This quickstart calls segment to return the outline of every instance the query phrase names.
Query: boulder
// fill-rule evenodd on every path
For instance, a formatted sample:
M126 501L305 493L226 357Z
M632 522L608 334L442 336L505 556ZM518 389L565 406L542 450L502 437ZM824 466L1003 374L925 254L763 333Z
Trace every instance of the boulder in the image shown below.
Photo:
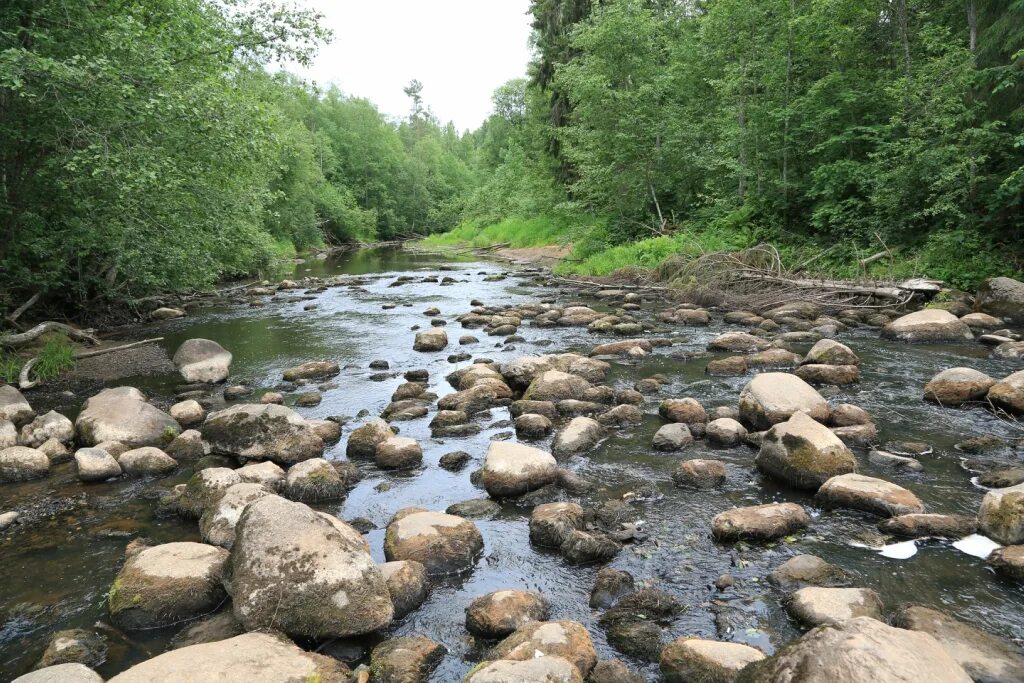
M564 657L543 655L532 659L514 660L485 661L470 671L464 679L463 683L583 683L583 678L575 665Z
M959 317L965 323L974 331L985 331L994 330L1004 325L1001 319L984 313L970 313Z
M419 562L407 560L382 563L379 568L384 578L394 607L394 619L400 619L418 608L426 599L430 590L429 577L425 566Z
M752 355L747 358L747 363L749 367L763 369L786 369L795 368L799 366L803 359L802 357L792 352L779 348L772 348Z
M643 413L641 409L635 405L625 404L620 404L601 413L596 418L599 423L608 427L627 427L640 424L643 420Z
M77 663L94 668L99 666L106 660L108 648L106 639L96 632L82 629L70 629L56 632L51 636L43 653L34 668L39 669L55 666L60 664Z
M804 364L795 371L796 376L811 384L821 385L845 386L859 382L859 367L855 365Z
M196 472L189 480L177 504L178 511L182 516L199 518L203 513L217 502L227 489L241 482L239 475L235 471L225 467L211 467Z
M499 590L474 599L466 609L466 627L469 632L477 636L488 639L504 638L531 621L543 621L549 618L550 606L546 598L536 592L516 590Z
M747 359L743 356L730 356L730 357L715 359L708 362L705 371L709 376L723 377L740 376L746 374L749 369Z
M176 308L166 307L160 307L150 312L150 319L154 321L164 321L184 317L186 314L184 310Z
M805 413L810 417L821 422L827 421L830 413L827 402L817 391L797 376L789 373L769 372L758 375L749 382L741 392L739 400L740 421L749 429L756 431L767 430L777 423L784 422L800 411Z
M344 498L346 493L346 481L332 464L323 458L314 458L296 464L288 469L283 490L285 496L291 500L309 503L330 500L338 500Z
M202 439L202 435L198 430L190 429L182 432L175 437L164 449L166 453L177 460L197 460L203 457L207 454L207 449ZM97 446L106 449L101 443Z
M970 368L958 367L944 370L933 377L926 385L924 389L924 399L945 406L959 406L968 402L983 400L991 387L995 384L995 380L983 373Z
M423 352L433 352L440 351L447 347L448 343L447 333L443 327L435 327L428 330L417 332L414 343L413 350Z
M309 361L295 367L284 370L283 377L284 381L295 382L301 380L324 380L339 375L341 371L339 364L333 361Z
M18 445L18 430L12 422L4 419L0 419L0 450Z
M924 512L924 505L911 491L883 479L852 473L832 477L821 486L815 498L825 508L846 508L864 511L886 517Z
M6 420L12 422L16 427L25 424L33 419L35 412L19 390L12 386L5 384L0 384L0 420Z
M202 405L194 399L191 399L174 404L169 410L170 416L183 426L191 426L202 423L206 416L206 412Z
M850 581L850 575L840 567L829 563L819 557L812 555L802 554L791 558L771 572L768 577L769 583L786 590L809 586L837 587L848 585Z
M1003 548L999 548L992 552L987 559L988 563L998 572L1011 580L1024 581L1024 545L1012 545Z
M396 435L385 420L376 418L357 428L350 434L346 448L346 454L349 458L368 457L375 457L377 445Z
M1011 360L1018 360L1024 358L1024 341L1014 341L1008 340L1000 340L998 344L994 349L992 353L992 358Z
M1005 545L1024 544L1024 483L1011 487L991 490L987 492L982 500L978 516L979 527L984 534Z
M303 504L291 502L271 494L252 502L245 507L236 526L235 539L230 558L230 586L235 615L247 630L274 628L294 637L321 639L365 634L387 626L393 618L393 605L384 577L371 557L367 543L356 530L333 516L315 511Z
M660 670L665 683L690 683L697 680L703 683L731 683L739 672L750 663L764 659L765 655L760 651L752 647L738 643L705 640L684 636L673 641L663 648L660 659Z
M304 651L283 637L266 633L246 633L223 641L193 645L172 650L137 664L111 679L108 683L152 683L156 681L199 683L225 683L229 682L266 683L296 682L347 683L349 679L349 670L343 663L330 657Z
M519 400L513 402L509 407L510 414L513 418L528 414L538 414L551 420L558 419L558 412L555 403L548 401L535 401Z
M747 434L747 430L741 423L734 419L727 417L714 419L706 425L705 432L705 436L710 444L722 446L734 446L743 443Z
M802 365L817 364L843 366L841 365L860 365L860 358L847 346L832 339L824 338L815 343L803 359Z
M410 469L420 466L423 460L423 451L418 442L411 438L394 436L378 444L375 454L376 465L385 469Z
M171 441L181 430L180 425L167 414L146 402L142 393L133 387L120 387L112 389L105 389L86 401L75 422L75 427L78 443L84 446L90 446L106 441L118 441L131 446L163 445Z
M552 450L555 456L567 456L585 452L595 447L605 433L604 428L594 419L587 417L576 417L569 422L567 426L557 433L552 444Z
M566 399L581 399L586 391L592 386L588 381L576 375L556 370L549 370L540 374L531 382L524 395L525 400L557 402Z
M971 683L971 678L931 635L895 628L869 617L859 617L836 624L817 627L773 656L749 665L738 674L736 683L763 683L767 681L857 683L903 683L922 681L930 683ZM798 676L795 672L814 672Z
M898 611L895 620L895 625L901 628L927 633L935 638L947 653L960 664L976 683L1024 683L1024 650L1010 641L963 623L939 611L918 605L902 605Z
M630 669L620 661L616 659L600 660L592 671L588 679L589 683L644 683L644 679L642 675Z
M664 419L674 423L684 423L688 425L706 423L708 418L705 409L695 399L687 397L680 399L665 399L659 406L659 413Z
M670 423L659 428L655 434L652 441L652 447L656 450L665 452L680 451L693 444L694 439L687 425L683 423Z
M271 491L277 491L284 485L286 478L286 473L281 467L270 461L249 464L234 471L241 482L259 484Z
M880 597L875 591L865 588L852 588L808 586L793 593L786 601L786 607L789 614L802 623L811 627L826 624L837 624L846 620L858 617L867 617L883 620L883 607Z
M172 639L169 649L178 649L204 643L210 643L229 639L244 633L244 629L228 606L225 610L192 622Z
M444 657L445 647L422 635L391 638L377 645L371 653L370 674L374 683L427 683L432 673Z
M124 452L117 459L118 464L123 472L130 476L145 476L166 474L178 468L178 462L156 447L143 447Z
M993 384L987 395L988 400L996 407L1012 415L1024 415L1024 370L1020 370Z
M55 411L51 411L35 418L31 423L24 425L21 429L19 439L21 445L37 449L50 439L54 439L63 444L69 444L74 438L75 433L73 423L66 417Z
M1020 324L1024 324L1024 283L1009 277L995 277L983 281L976 296L976 305L983 312Z
M49 460L51 465L60 464L72 461L72 455L67 446L59 441L55 438L50 438L37 448L46 455ZM0 450L6 447L0 444ZM0 425L0 430L2 430L2 425Z
M557 475L557 463L552 455L542 450L521 444L502 441L492 441L489 446L482 470L482 482L489 495L499 498L517 496L540 488L553 482Z
M726 469L724 463L717 460L693 459L680 462L673 473L672 478L676 486L704 490L714 489L722 485L726 478Z
M532 510L529 525L529 535L531 543L541 547L560 548L573 531L582 529L584 521L584 513L582 507L576 503L564 502L557 502L538 505Z
M116 459L105 450L98 448L84 448L76 451L74 457L79 479L84 482L104 481L122 475L122 470Z
M907 342L952 342L973 340L973 335L968 325L948 311L940 309L924 309L903 316L885 325L881 333L883 338Z
M270 460L285 466L321 456L325 448L324 442L313 424L303 418L290 408L278 405L240 404L215 412L209 416L200 431L212 452L228 455L247 460Z
M514 418L514 426L517 434L520 438L533 439L541 438L551 433L553 426L552 421L547 417L543 415L532 413L525 413Z
M708 351L723 351L743 353L749 353L766 350L769 346L769 342L763 339L744 332L727 332L717 336L707 344Z
M199 529L204 542L230 550L234 543L236 526L244 509L250 503L272 493L260 483L238 483L227 488L219 499L204 511L199 521Z
M866 425L872 424L873 420L868 412L858 406L844 403L832 407L831 411L830 422L833 427L844 427Z
M22 482L46 477L49 471L50 460L41 450L19 446L13 446L0 451L0 483Z
M755 462L759 470L773 478L797 488L816 489L831 477L852 472L856 469L856 460L848 448L832 431L803 413L796 413L787 421L773 426L764 436Z
M475 524L469 520L448 514L430 511L416 511L394 519L387 527L384 542L384 553L387 561L412 560L423 564L431 576L459 573L473 568L483 551L483 538Z
M586 628L574 621L535 621L522 626L500 643L492 650L491 655L494 659L519 660L531 660L545 655L563 657L572 663L583 677L588 676L597 661L597 654Z
M616 541L605 534L572 529L567 535L559 548L560 554L569 562L575 564L587 564L608 562L616 556L621 549L621 545Z
M216 342L205 339L189 339L182 343L173 356L173 361L179 372L187 383L216 383L223 382L229 375L233 355Z
M975 518L962 515L953 515L926 513L910 513L889 518L879 523L878 528L884 533L905 538L939 537L953 539L960 539L976 532L979 524Z
M65 663L47 667L30 672L12 680L12 683L103 683L103 678L91 669L81 663Z
M635 591L635 581L632 575L625 571L605 567L598 571L595 581L590 593L589 606L594 609L601 608L607 609L613 606L620 598Z
M148 547L128 557L108 594L108 604L112 623L124 629L146 629L171 625L213 611L225 598L222 582L228 552L221 548L192 542L177 542Z
M767 541L790 535L807 527L811 519L801 505L793 503L772 503L770 504L730 509L717 515L712 519L712 532L715 539L722 542L747 541Z

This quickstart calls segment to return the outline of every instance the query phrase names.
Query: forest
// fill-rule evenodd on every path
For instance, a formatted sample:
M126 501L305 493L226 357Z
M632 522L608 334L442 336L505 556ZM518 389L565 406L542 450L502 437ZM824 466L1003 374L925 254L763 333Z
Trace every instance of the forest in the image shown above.
M861 274L856 260L883 250L886 274L924 274L966 287L991 274L1020 274L1024 250L1024 1L1011 0L532 0L534 55L526 76L496 90L492 115L474 132L441 123L427 104L430 84L409 83L409 116L394 121L364 99L292 77L275 65L306 63L330 36L316 13L270 1L150 0L143 2L11 0L0 9L0 315L36 296L39 308L69 314L110 310L153 294L207 288L222 280L264 273L277 259L324 245L431 235L438 245L489 235L515 244L571 242L574 253L562 268L603 275L624 267L654 267L673 255L773 243L787 259L816 258L816 267L843 277Z

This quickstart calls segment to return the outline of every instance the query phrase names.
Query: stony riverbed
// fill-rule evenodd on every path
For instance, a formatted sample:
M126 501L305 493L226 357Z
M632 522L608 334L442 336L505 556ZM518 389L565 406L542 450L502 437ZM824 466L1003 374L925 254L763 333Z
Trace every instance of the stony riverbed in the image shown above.
M455 503L475 501L454 510L476 527L456 543L466 558L425 557L430 576L428 596L401 618L363 610L371 635L340 638L294 637L299 646L357 667L370 662L370 650L392 637L424 636L445 649L421 654L431 681L459 681L482 660L513 658L480 623L468 632L466 610L474 599L497 590L535 591L545 603L518 606L534 618L578 622L585 634L567 633L577 655L588 636L599 660L618 658L642 679L606 667L589 680L660 680L659 649L682 636L750 645L768 656L800 636L821 606L788 600L796 584L768 580L773 570L797 555L815 555L831 565L829 585L873 590L855 597L868 615L909 624L905 603L927 606L1003 639L986 650L990 669L1006 675L974 680L1024 680L1024 657L1013 643L1024 642L1024 584L994 570L972 525L987 490L978 478L1024 466L1024 429L981 405L985 390L960 409L923 399L925 385L943 369L966 366L999 380L1022 368L1020 358L998 358L970 335L939 343L911 344L881 338L878 326L829 325L807 308L785 317L779 330L749 319L727 324L723 311L673 313L661 294L583 290L562 286L543 273L490 262L456 261L392 250L373 250L299 264L284 288L239 290L229 300L129 332L129 339L159 336L169 356L190 339L212 340L231 353L230 378L212 387L189 387L167 361L160 371L106 383L137 388L161 411L191 397L205 415L234 405L283 403L317 425L324 459L352 463L331 468L328 485L314 473L283 492L358 528L376 564L418 553L399 548L431 519L414 515L387 528L398 511L412 506L442 513ZM52 464L44 478L0 485L0 513L17 512L19 521L0 531L0 681L32 669L56 631L84 628L100 641L106 653L94 669L107 679L178 644L192 614L232 609L218 581L206 604L179 618L110 617L108 594L126 563L154 544L210 541L195 519L181 517L181 496L170 493L204 467L239 467L237 457L179 458L164 471L140 455L136 474L82 483L75 461ZM808 430L834 419L837 406L848 404L865 410L875 431L848 424L849 468L903 487L897 513L925 511L966 517L957 533L911 540L878 527L885 515L830 504L811 487L755 465L758 437L711 435L707 422L741 417L752 433L771 425L737 412L743 388L759 373L782 370L750 360L774 344L800 361L822 335L836 337L857 361L821 363L804 376L815 385L825 411ZM729 509L772 503L796 503L807 519L765 540L712 536L712 519ZM556 454L550 478L527 485L476 475L490 451L517 443ZM571 353L586 359L553 371L580 379L587 387L531 387L532 375L520 387L505 366L521 357ZM579 503L578 543L539 548L535 505ZM592 604L591 591L602 567L630 573L642 599L616 612ZM54 410L73 421L99 387L85 383L68 393L42 390L25 394L36 414ZM355 453L349 435L386 411L399 435L388 452ZM477 380L445 379L482 358L499 365L480 376L479 387L495 381L506 388L469 396ZM597 313L580 324L538 324L552 307ZM285 371L319 360L337 363L338 369L309 367L301 381L285 381ZM755 329L754 348L707 351L744 341L720 335ZM555 411L542 420L543 405L507 406L527 389ZM678 473L681 460L721 462L720 469ZM505 306L533 311L530 318L488 320ZM637 338L655 343L612 347L592 361L593 347ZM235 564L234 591L261 584ZM234 432L215 433L207 424L204 444L237 442ZM573 414L599 418L592 435L585 420L564 431ZM690 419L691 404L662 402L692 397L704 417ZM444 348L426 333L434 325L447 331ZM262 503L269 521L294 514ZM270 622L284 629L279 595ZM288 443L296 463L306 457L303 444ZM485 322L456 320L478 307ZM625 575L603 572L602 582L626 581ZM239 386L237 398L225 401L223 388ZM620 319L605 326L591 324L611 313ZM470 414L439 420L439 409ZM320 495L326 485L338 486L338 495ZM453 451L469 455L458 468ZM300 533L283 524L280 537ZM297 618L294 633L311 628ZM512 421L523 409L532 419Z

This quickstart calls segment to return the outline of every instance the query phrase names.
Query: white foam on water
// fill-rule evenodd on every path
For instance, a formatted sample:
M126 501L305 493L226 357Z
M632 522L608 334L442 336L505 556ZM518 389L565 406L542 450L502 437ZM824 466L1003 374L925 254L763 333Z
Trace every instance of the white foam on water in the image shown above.
M903 542L883 546L879 551L880 555L887 558L904 560L914 556L918 550L915 540L910 540Z
M996 549L1002 546L991 539L979 534L972 534L953 543L953 547L969 555L983 559L985 559Z

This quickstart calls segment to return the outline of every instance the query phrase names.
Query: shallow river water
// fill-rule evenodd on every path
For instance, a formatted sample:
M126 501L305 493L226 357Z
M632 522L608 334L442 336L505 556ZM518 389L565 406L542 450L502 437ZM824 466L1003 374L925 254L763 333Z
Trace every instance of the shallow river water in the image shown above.
M891 559L853 543L875 529L878 519L848 510L820 511L809 496L768 482L752 468L755 451L745 446L716 450L702 441L680 454L659 454L650 447L661 398L692 396L708 408L734 404L747 378L709 378L703 370L711 356L686 359L682 351L702 352L708 340L728 328L717 313L710 328L667 326L656 319L665 302L650 300L636 315L676 342L635 363L615 362L606 382L618 389L657 372L671 381L647 400L643 425L616 432L593 451L570 460L567 466L599 486L580 500L586 508L626 496L650 537L626 547L611 564L677 596L687 608L666 630L664 640L687 634L750 643L770 652L801 633L781 608L782 595L764 580L769 571L793 554L813 553L848 570L858 585L877 589L889 610L908 600L937 608L1006 637L1024 640L1024 587L1001 580L979 559L955 549L949 541L923 541L910 559ZM493 306L554 298L560 304L581 300L601 310L600 301L513 270L503 281L485 279L509 269L493 262L456 262L391 250L369 250L299 265L292 277L360 276L358 282L315 295L316 310L303 310L309 301L281 292L257 308L240 303L196 310L183 319L148 326L131 336L160 336L171 354L185 338L215 339L234 354L231 378L269 389L279 387L282 370L308 360L334 359L344 368L317 407L297 409L307 417L354 416L363 408L379 415L407 369L429 369L431 392L451 393L444 375L471 362L448 363L448 355L464 350L500 362L519 355L588 350L595 344L616 339L579 328L540 329L523 324L513 350L478 330L463 331L453 317L469 311L472 298ZM26 522L0 534L0 681L28 671L55 630L106 623L105 595L122 562L126 542L138 536L160 542L200 539L196 523L155 516L159 493L191 476L191 467L165 478L82 485L68 463L40 482L0 486L0 511L19 510ZM948 410L921 401L923 384L944 367L967 365L999 378L1018 368L1013 361L991 360L982 345L912 346L881 341L876 330L862 329L839 336L862 358L862 381L850 388L823 392L830 401L856 403L873 414L881 432L879 441L925 441L935 449L918 474L876 470L858 448L859 471L889 479L916 492L930 512L975 514L984 491L973 484L954 443L978 435L1020 436L982 409ZM533 549L528 540L529 508L508 504L495 520L476 520L485 540L484 555L469 575L435 584L426 603L383 635L423 634L443 644L449 652L431 680L457 682L479 656L464 628L464 609L475 596L505 587L538 590L550 599L553 619L575 619L587 626L601 657L618 656L657 681L657 666L627 659L609 647L587 600L598 567L571 567L557 554ZM397 509L415 504L440 511L453 503L487 495L469 482L494 435L511 431L506 407L475 417L484 430L473 438L431 439L427 418L399 423L402 435L416 438L424 448L424 467L397 475L360 461L364 478L342 503L316 506L343 519L367 517L379 527L367 535L376 560L383 561L384 526ZM710 518L729 507L774 501L799 501L813 513L811 529L790 541L762 547L725 547L710 538ZM107 677L164 650L176 629L121 634L104 628L111 648L100 673ZM710 456L728 464L727 484L720 490L699 492L674 488L670 477L678 460ZM429 327L428 307L437 307L449 322L450 348L438 353L412 352L413 326ZM170 374L116 382L140 387L162 408L171 404L179 378ZM73 418L85 397L26 396L38 412L54 408ZM475 463L457 474L439 468L437 459L454 449L470 452ZM353 419L324 457L343 460L347 434L363 420ZM368 365L374 359L387 359L396 377L376 382ZM725 572L736 577L736 586L720 593L712 584ZM478 335L482 343L462 348L455 341L461 333ZM427 276L454 276L454 285L420 281ZM1019 462L1024 453L1004 450L998 457ZM416 281L392 288L400 275L415 275Z

